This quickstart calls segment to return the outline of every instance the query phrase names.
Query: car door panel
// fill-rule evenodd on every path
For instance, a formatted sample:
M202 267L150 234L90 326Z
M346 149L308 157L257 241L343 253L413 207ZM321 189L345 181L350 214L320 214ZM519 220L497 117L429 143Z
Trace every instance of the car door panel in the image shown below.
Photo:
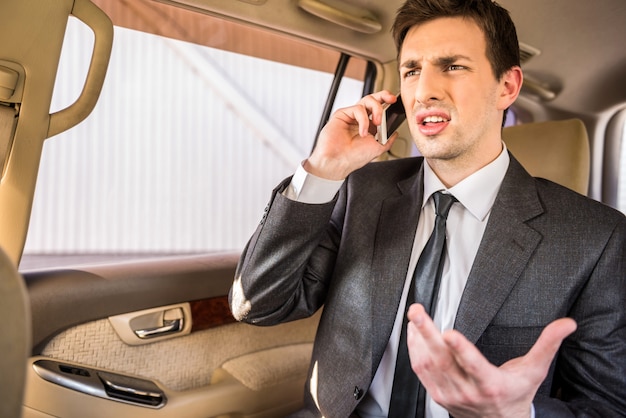
M258 327L235 322L228 307L227 294L234 276L238 254L228 253L79 267L70 269L23 272L31 296L34 324L38 324L34 337L33 355L29 360L24 417L37 417L39 413L64 417L81 417L87 409L91 416L142 417L281 416L300 407L319 313L311 319L270 327ZM186 333L173 334L139 345L128 345L115 330L110 318L124 313L132 317L175 309L184 306ZM164 405L160 407L133 404L108 396L100 396L76 389L73 381L104 373L123 378L148 380L164 393ZM57 362L56 377L43 376L37 365L52 361ZM106 384L100 379L95 379L100 394L107 392Z
M233 278L237 258L237 254L216 254L208 256L191 256L129 262L78 266L80 267L29 271L23 272L31 298L33 321L33 344L36 351L40 350L51 336L61 330L74 325L115 315L195 300L207 299L226 296ZM220 312L224 312L227 303L222 302Z

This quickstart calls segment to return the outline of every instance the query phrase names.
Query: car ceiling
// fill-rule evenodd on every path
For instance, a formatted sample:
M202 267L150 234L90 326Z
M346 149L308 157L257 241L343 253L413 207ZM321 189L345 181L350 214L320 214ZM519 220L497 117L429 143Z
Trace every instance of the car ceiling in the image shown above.
M500 4L509 10L518 30L519 41L541 51L522 65L530 86L546 87L547 91L556 93L549 105L566 113L591 115L613 110L626 102L626 53L622 43L626 36L626 2L622 0L583 1L561 0L499 0ZM242 20L334 47L351 54L383 63L394 61L396 53L390 34L390 30L396 11L405 0L265 0L243 0L226 2L222 0L160 0L168 3L211 14L223 16L233 20ZM303 10L297 3L321 2L339 8L349 8L353 6L369 11L381 24L381 30L373 34L361 33L324 20ZM537 97L528 87L525 93Z

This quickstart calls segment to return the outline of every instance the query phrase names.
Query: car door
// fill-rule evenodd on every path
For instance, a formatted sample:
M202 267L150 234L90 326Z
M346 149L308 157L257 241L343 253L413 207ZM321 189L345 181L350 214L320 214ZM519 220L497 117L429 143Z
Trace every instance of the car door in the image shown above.
M11 94L2 100L15 116L0 197L5 213L0 240L13 262L19 264L30 298L32 321L32 354L28 361L23 417L174 417L281 416L300 408L319 313L310 319L264 328L234 322L226 298L234 277L239 253L261 216L272 186L292 171L311 148L340 54L317 48L314 57L301 53L304 46L285 39L278 58L255 61L248 55L233 57L231 49L260 50L245 42L263 42L265 34L242 32L244 27L213 20L203 15L149 1L110 2L28 0L0 4L1 28L14 36L15 45L0 47L4 73L17 74ZM262 84L258 79L239 81L252 68L272 76L273 83L301 83L308 107L293 104L291 90L283 88L273 102L267 102L267 90L253 88ZM330 95L338 102L352 103L362 94L365 62L350 63L342 89ZM223 64L235 59L239 74L226 78ZM310 69L310 64L284 65L302 56L321 68ZM213 36L201 46L198 39L210 31ZM303 123L301 113L315 115Z
M63 417L138 417L281 416L299 407L316 325L316 318L269 328L261 328L235 323L230 313L226 296L233 277L238 254L225 254L186 256L151 260L24 272L31 299L33 322L33 356L30 360L24 407L24 417L56 416Z

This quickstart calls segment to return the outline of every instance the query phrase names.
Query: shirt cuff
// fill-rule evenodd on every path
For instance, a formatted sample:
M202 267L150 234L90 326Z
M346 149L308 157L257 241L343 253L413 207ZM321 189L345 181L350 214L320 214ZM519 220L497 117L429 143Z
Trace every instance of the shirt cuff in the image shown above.
M284 196L292 200L304 203L313 204L320 204L327 203L333 200L335 196L343 184L344 180L335 181L321 178L307 172L301 163L297 168L288 187L283 192Z

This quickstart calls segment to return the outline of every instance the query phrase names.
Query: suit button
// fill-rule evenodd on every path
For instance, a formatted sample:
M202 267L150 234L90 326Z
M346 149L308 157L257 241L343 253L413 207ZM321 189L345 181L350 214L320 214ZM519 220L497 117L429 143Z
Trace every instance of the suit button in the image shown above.
M262 225L264 224L266 219L268 215L268 213L270 209L270 204L267 204L267 205L264 210L262 217L260 221L261 226Z
M364 393L364 391L357 386L355 386L353 394L354 398L358 401L359 400L363 397Z

